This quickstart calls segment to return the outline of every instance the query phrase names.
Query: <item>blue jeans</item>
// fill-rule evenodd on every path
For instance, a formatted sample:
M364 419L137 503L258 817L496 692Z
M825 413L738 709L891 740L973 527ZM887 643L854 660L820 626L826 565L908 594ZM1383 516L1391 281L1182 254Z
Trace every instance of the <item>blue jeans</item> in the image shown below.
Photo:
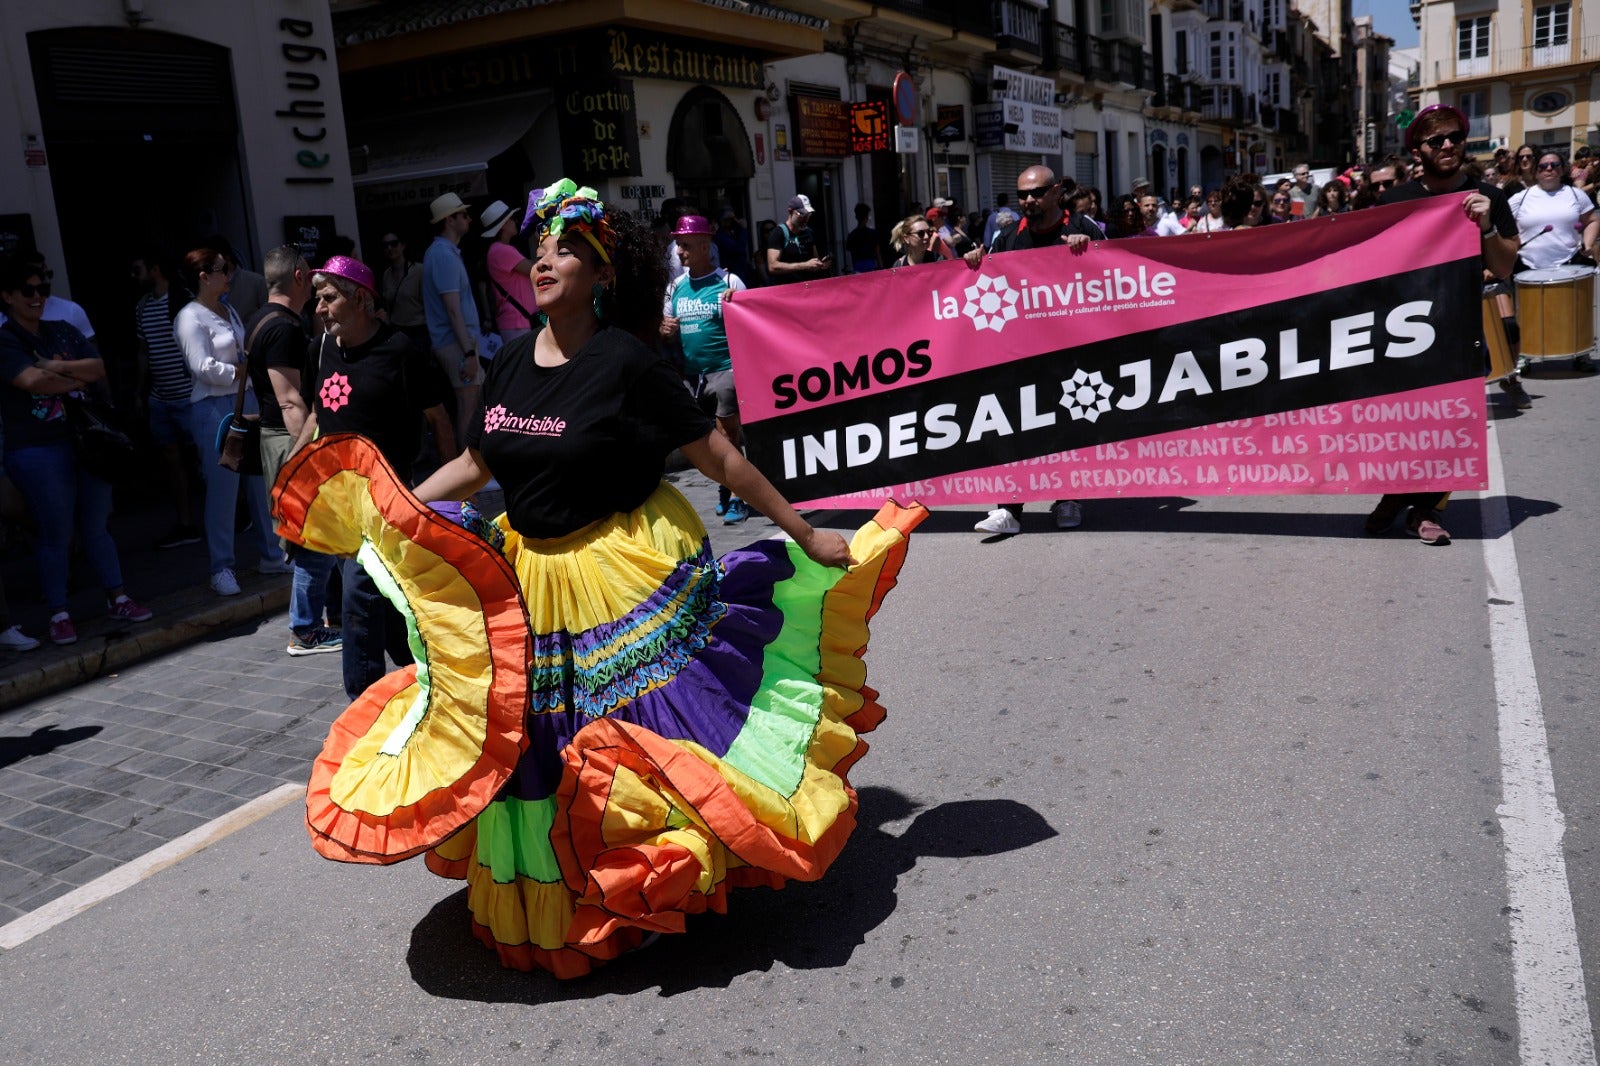
M330 576L340 560L336 557L315 552L298 547L293 554L293 574L289 616L290 629L297 633L322 624Z
M6 470L27 501L38 528L36 562L46 604L52 613L65 610L71 539L75 527L84 553L102 588L109 592L123 585L118 552L107 526L112 507L112 485L79 469L70 443L22 447L5 455Z
M405 621L379 590L376 584L356 559L345 559L342 571L343 582L342 657L343 679L347 697L353 702L371 685L386 675L385 652L399 667L413 662L409 646Z
M191 403L189 414L190 433L197 446L205 488L204 527L211 575L234 567L235 512L241 476L219 465L215 448L216 430L222 419L233 412L233 396L227 395L204 398ZM282 559L282 553L274 535L263 478L259 475L243 476L246 503L254 525L252 536L262 559Z

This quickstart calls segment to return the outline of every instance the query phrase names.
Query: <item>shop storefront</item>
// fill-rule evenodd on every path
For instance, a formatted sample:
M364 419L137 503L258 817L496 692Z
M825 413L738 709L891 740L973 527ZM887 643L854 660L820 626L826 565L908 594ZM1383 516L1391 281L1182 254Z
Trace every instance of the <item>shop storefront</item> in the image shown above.
M361 232L370 238L390 229L401 233L413 249L428 235L427 205L435 196L454 191L475 208L497 198L522 207L528 191L563 176L597 188L604 197L653 218L670 197L715 217L726 208L748 219L758 146L734 101L765 91L767 54L738 46L631 28L607 27L559 36L528 39L345 74L344 80Z

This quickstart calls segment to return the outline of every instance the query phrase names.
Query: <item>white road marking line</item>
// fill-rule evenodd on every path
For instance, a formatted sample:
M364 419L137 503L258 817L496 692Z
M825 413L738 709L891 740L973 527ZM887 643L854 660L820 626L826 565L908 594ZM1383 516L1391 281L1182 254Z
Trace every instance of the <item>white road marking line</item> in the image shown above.
M287 783L89 882L0 928L0 950L10 950L212 844L278 810L296 799L305 799L306 785Z
M1480 499L1489 602L1488 608L1497 700L1503 796L1497 812L1503 833L1521 1062L1529 1066L1595 1066L1596 1055L1568 877L1561 845L1565 824L1557 800L1505 489L1502 460L1492 424L1488 451L1489 489Z

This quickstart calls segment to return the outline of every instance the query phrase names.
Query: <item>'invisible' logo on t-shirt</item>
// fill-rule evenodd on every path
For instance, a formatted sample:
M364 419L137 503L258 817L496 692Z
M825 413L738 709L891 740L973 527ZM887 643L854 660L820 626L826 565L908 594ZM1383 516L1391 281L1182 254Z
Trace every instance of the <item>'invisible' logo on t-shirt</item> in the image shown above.
M565 421L556 417L523 416L508 412L502 404L485 410L484 433L501 431L522 435L559 437L566 427Z

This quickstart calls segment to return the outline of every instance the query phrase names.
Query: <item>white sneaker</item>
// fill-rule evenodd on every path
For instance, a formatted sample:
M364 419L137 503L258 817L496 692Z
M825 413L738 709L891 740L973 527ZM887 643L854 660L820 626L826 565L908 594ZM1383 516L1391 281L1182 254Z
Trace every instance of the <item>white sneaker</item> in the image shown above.
M1072 500L1061 500L1054 503L1051 509L1058 529L1064 530L1077 528L1083 524L1083 511L1080 503Z
M209 584L213 592L220 596L234 596L240 594L241 589L232 570L224 568L211 576Z
M1008 510L1004 508L997 508L990 511L985 518L976 523L974 527L975 531L992 534L1016 534L1021 532L1021 524L1019 519Z
M18 652L22 652L34 650L40 646L40 642L22 632L19 626L14 625L0 632L0 649Z
M262 559L258 567L258 573L265 574L288 574L293 572L293 566L287 558L280 556L274 559Z

